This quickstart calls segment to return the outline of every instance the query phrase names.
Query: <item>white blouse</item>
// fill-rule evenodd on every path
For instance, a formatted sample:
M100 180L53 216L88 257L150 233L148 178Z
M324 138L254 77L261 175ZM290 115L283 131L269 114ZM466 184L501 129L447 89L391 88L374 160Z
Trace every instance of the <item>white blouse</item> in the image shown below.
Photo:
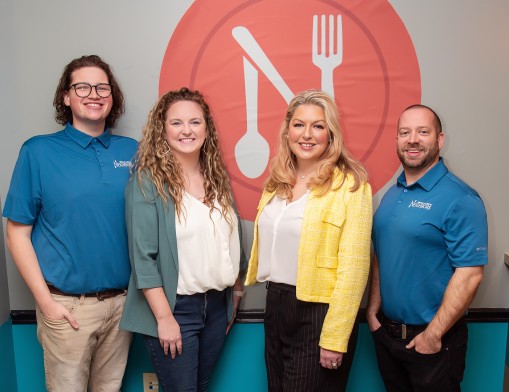
M272 199L265 207L261 213L258 220L258 242L259 262L257 274L257 279L259 282L268 281L292 285L296 286L298 255L298 251L304 213L305 207L309 194L309 189L302 197L286 205L286 200L275 196Z
M240 244L238 232L238 219L232 209L230 213L233 223L231 228L221 214L221 206L215 201L215 208L210 215L210 208L186 192L183 199L183 214L181 214L181 221L175 216L179 269L177 293L183 295L189 295L205 292L210 289L221 290L233 285L239 273L240 253Z

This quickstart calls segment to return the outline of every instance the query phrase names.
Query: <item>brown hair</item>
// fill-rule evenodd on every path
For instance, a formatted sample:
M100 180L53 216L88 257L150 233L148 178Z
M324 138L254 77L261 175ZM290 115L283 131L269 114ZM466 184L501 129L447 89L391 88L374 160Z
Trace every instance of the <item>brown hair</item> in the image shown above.
M216 129L209 108L202 95L199 91L193 91L184 87L178 90L168 92L161 96L148 115L148 121L143 130L143 135L139 145L135 160L135 171L139 173L144 172L150 173L150 179L156 187L158 193L165 203L170 196L174 203L177 215L180 219L182 211L182 200L185 189L183 171L179 162L166 143L166 118L168 109L175 103L181 101L195 102L202 110L205 122L207 135L199 155L200 170L205 180L205 194L204 203L210 207L211 213L214 207L214 200L217 200L221 208L223 217L231 224L230 214L233 203L229 181L224 163L220 153ZM142 176L139 175L140 187L142 184Z
M72 122L72 109L64 104L64 93L70 89L72 73L77 70L86 67L94 67L99 68L105 72L108 78L108 82L111 86L112 90L112 107L110 112L106 119L105 123L106 127L113 127L118 119L125 112L125 106L124 97L120 88L108 64L103 61L98 55L87 55L73 60L66 66L60 79L55 93L53 105L55 108L55 119L57 123L64 125L68 122Z

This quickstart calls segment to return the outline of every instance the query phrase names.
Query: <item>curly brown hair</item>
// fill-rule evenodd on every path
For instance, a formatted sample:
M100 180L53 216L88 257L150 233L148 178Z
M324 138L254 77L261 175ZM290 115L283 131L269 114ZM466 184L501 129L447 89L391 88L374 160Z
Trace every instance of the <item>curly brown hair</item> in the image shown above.
M205 192L204 203L209 206L211 213L214 208L214 199L219 203L223 217L231 224L231 210L233 203L230 185L225 166L220 153L219 145L216 128L213 121L209 107L201 93L184 87L178 90L170 91L161 96L148 115L148 121L142 132L142 136L135 159L135 172L140 173L138 177L141 188L143 173L150 173L150 179L156 187L158 193L165 203L171 198L175 205L175 209L179 219L181 218L183 206L182 201L184 193L184 175L181 165L166 143L166 120L168 109L175 103L181 101L188 101L195 102L201 109L204 117L206 128L206 138L199 155L200 170L205 180Z
M265 184L267 191L277 191L278 195L292 199L292 189L296 181L296 158L289 146L287 137L290 123L296 108L304 104L317 105L323 109L330 141L328 147L320 159L318 166L318 174L310 179L309 186L318 189L317 195L323 195L331 189L333 181L333 172L337 167L344 175L340 187L349 173L353 176L354 182L351 191L355 191L362 183L367 181L367 173L362 163L353 157L345 147L339 120L339 112L333 99L323 92L318 90L306 90L296 95L289 104L282 124L279 131L279 146L278 151L271 163L270 175Z
M87 55L74 59L66 66L60 79L55 94L53 104L55 108L55 119L57 123L64 125L68 122L72 123L72 112L70 107L64 104L64 94L69 90L71 83L72 73L77 70L86 67L94 67L102 69L106 74L108 78L108 82L111 86L112 90L112 105L111 110L106 119L105 125L109 128L114 126L117 120L125 111L125 104L124 97L119 85L112 72L109 65L96 55Z

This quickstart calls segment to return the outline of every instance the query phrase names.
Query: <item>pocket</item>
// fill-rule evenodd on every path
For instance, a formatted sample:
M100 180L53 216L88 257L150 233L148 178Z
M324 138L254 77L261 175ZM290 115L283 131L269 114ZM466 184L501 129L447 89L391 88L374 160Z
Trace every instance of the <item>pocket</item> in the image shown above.
M321 214L320 216L322 221L326 223L330 224L339 228L343 225L345 218L345 214L344 210L341 209L340 211L333 209L325 208L321 210Z
M79 304L79 298L74 296L68 296L53 294L51 294L53 299L58 303L66 308L70 313L74 315ZM41 311L41 315L45 323L50 326L53 325L59 325L68 323L68 320L66 318L58 319L52 319L48 317Z
M316 262L317 266L317 267L322 268L336 269L338 264L338 258L337 256L333 257L329 256L317 256Z

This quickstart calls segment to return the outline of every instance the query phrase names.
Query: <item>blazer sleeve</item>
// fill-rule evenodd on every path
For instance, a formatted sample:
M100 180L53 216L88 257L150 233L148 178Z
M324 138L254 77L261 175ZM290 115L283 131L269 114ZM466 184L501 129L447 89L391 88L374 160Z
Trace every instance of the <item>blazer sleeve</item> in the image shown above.
M346 215L339 242L337 276L333 291L330 298L329 307L322 329L320 340L320 346L326 349L341 352L346 352L350 335L352 331L368 278L370 263L370 242L372 223L372 199L371 188L368 183L363 183L355 192L345 191Z
M162 287L162 280L158 260L159 245L158 226L158 214L156 202L156 192L151 181L144 175L142 175L142 189L140 188L139 175L137 172L131 179L126 187L125 196L126 220L128 239L129 254L133 278L137 289L151 288L156 287Z

